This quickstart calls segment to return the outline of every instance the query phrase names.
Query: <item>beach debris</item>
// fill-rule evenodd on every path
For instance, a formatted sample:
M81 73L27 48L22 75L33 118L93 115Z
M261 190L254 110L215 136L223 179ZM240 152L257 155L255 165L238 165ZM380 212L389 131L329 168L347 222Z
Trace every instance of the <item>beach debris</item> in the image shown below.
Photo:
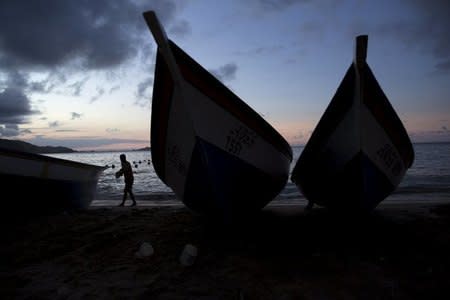
M138 258L143 258L148 257L154 254L154 249L152 245L148 242L143 242L140 247L138 251L135 252L135 257Z
M194 264L198 253L197 247L191 244L186 244L179 258L180 264L186 267L191 266Z
M71 292L70 288L66 285L63 285L57 289L57 295L61 297L66 297L70 295L71 293Z

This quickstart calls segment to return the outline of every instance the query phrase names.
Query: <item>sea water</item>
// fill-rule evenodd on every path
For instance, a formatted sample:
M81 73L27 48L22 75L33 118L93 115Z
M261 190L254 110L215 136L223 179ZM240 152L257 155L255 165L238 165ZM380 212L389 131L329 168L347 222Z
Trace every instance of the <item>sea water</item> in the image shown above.
M125 153L132 166L135 179L133 188L137 201L153 201L161 204L165 201L173 201L175 197L171 189L164 184L156 174L152 164L150 151L125 151L127 152L80 152L60 154L47 154L51 156L96 165L109 167L104 170L99 179L95 198L102 200L118 200L122 198L124 183L123 177L115 178L115 173L121 168L119 154ZM412 166L407 172L399 186L385 201L429 201L450 201L450 143L426 143L422 144L414 144L415 160ZM297 201L303 202L305 199L292 182L288 180L286 186L274 200L279 203ZM301 146L293 146L293 161L291 165L291 171L304 148Z

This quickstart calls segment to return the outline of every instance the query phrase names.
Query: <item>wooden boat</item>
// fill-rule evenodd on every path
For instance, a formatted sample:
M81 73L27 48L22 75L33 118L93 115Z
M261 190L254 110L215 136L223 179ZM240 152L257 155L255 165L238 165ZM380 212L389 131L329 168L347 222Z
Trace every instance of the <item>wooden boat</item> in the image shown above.
M172 189L177 196L187 207L201 214L220 217L227 220L261 209L278 194L287 182L292 155L292 150L283 137L260 116L218 80L190 57L172 41L168 39L154 12L144 12L144 17L158 45L154 79L151 126L151 152L155 171L162 181Z
M95 166L77 162L30 153L3 149L0 149L0 181L2 185L2 210L3 214L9 214L12 210L18 214L44 214L75 210L86 209L90 204L95 194L98 179L104 167Z
M401 181L407 169L412 165L414 158L413 148L405 128L379 85L366 61L367 45L368 36L357 36L355 58L325 112L317 125L299 158L292 172L291 179L305 196L309 200L320 205L338 209L353 210L370 210L374 208L394 190Z

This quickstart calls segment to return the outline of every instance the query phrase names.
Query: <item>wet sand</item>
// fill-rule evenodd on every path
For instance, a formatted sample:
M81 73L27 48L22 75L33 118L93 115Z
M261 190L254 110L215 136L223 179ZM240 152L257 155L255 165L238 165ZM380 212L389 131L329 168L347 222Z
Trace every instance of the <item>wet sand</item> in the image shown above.
M5 299L450 299L450 205L414 204L382 205L371 214L360 218L338 215L319 208L305 214L302 206L270 206L232 230L227 230L195 215L183 207L94 207L85 212L10 221L2 219L0 250L0 298ZM179 261L180 252L188 242L199 248L194 266L184 268ZM135 253L143 242L151 243L155 251L151 257L137 258Z

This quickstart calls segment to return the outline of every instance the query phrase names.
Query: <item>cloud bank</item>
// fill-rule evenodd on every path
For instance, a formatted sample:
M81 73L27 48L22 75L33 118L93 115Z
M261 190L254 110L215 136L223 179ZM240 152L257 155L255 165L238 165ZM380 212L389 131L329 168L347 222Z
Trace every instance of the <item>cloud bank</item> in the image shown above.
M31 108L31 98L34 93L50 93L59 86L63 86L71 75L90 72L107 72L139 56L143 48L147 57L153 54L142 40L150 41L147 27L142 17L142 11L155 10L163 24L175 23L172 30L178 34L188 34L191 26L185 21L175 22L176 6L173 0L153 0L147 3L142 1L73 0L58 1L54 0L28 1L22 0L0 1L0 123L3 129L0 133L4 137L7 128L26 123L28 117L37 112ZM65 86L73 96L80 96L84 85L90 79L88 74L81 79ZM97 100L105 93L104 87L97 87L97 93L90 98L91 103ZM36 81L30 79L30 74L47 74L44 79ZM107 89L111 92L121 87L117 85Z

